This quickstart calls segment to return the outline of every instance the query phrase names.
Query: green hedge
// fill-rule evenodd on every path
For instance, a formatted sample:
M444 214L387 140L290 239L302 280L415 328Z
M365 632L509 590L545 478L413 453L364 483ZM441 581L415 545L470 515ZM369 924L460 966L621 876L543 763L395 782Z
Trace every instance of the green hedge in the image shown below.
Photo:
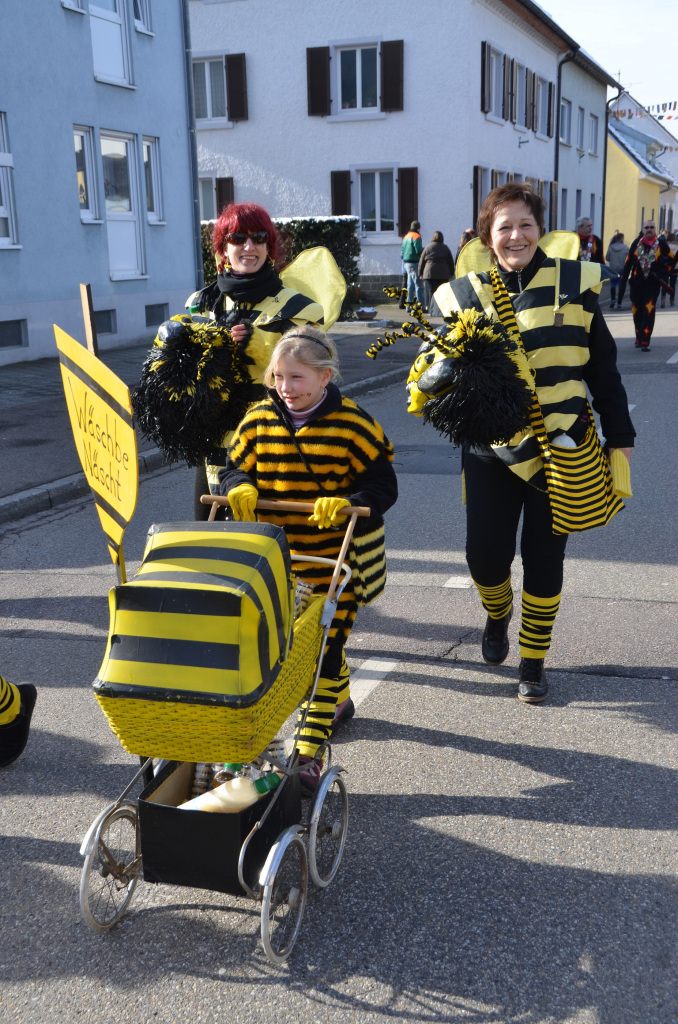
M276 268L281 269L294 259L303 250L317 246L325 246L333 255L347 283L347 294L342 306L341 319L349 319L355 316L351 303L359 277L360 240L357 233L358 223L357 217L342 216L338 217L306 217L273 219L279 234L279 255ZM216 272L212 248L213 222L201 222L201 233L203 266L206 285L215 280Z

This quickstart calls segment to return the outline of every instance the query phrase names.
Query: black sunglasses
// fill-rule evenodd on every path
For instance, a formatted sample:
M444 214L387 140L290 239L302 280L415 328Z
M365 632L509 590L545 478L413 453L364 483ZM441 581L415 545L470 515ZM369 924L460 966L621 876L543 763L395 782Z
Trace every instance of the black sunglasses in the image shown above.
M227 235L227 242L236 246L244 246L249 237L256 246L268 243L268 235L266 231L255 231L246 233L236 232L232 232Z

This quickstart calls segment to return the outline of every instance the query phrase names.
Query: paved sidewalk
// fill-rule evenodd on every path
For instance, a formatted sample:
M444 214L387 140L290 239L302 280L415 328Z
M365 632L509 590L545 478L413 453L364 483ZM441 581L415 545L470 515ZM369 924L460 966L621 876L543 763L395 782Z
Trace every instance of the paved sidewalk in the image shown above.
M3 472L0 478L0 522L10 522L53 507L88 492L72 438L57 356L51 358L3 366L0 393L0 442L3 452ZM354 397L404 378L418 346L416 339L403 341L386 349L374 361L366 356L366 350L380 334L399 325L406 316L394 303L377 307L377 316L373 322L352 321L335 324L330 333L339 348L344 393ZM100 350L101 360L131 387L136 383L150 344ZM149 440L138 435L140 474L155 470L164 465L162 453Z

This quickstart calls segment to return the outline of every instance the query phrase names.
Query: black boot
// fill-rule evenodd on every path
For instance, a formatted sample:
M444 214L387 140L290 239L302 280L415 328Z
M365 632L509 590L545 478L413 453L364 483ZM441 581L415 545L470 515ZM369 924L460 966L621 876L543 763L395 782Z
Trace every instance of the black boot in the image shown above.
M19 715L10 723L0 727L0 767L4 768L16 761L23 751L28 740L31 718L36 701L37 693L35 686L31 684L18 684L17 688L20 694L21 701Z
M508 628L512 615L512 608L505 616L499 619L488 617L482 639L482 656L485 662L491 665L499 665L506 659L509 649Z
M543 659L529 658L521 658L519 669L519 676L518 699L527 703L540 703L544 701L549 689L545 671Z

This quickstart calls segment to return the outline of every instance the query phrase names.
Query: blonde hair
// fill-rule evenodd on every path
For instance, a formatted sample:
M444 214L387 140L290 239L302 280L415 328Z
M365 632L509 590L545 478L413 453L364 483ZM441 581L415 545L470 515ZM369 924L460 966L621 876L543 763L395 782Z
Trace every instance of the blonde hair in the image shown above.
M340 378L337 350L332 341L321 330L307 325L292 328L284 334L273 350L269 363L263 376L263 383L269 388L274 387L274 368L281 357L287 356L320 372L328 367L332 372L332 380Z

